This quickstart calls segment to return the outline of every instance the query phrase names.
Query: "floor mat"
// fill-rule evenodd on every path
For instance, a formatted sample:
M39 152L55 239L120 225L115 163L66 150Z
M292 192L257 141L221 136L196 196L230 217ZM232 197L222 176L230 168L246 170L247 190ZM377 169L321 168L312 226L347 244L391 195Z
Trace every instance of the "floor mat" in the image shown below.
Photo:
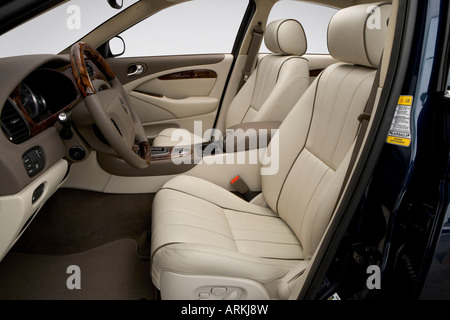
M151 230L151 208L154 194L108 194L82 190L68 189L59 189L47 202L16 243L12 251L48 255L63 255L79 253L124 238L138 240L144 230Z
M44 255L10 252L0 264L0 299L15 300L66 300L70 299L79 300L135 300L146 299L151 300L155 298L155 289L151 281L149 260L137 255L137 245L135 241L130 239L121 239L93 249L79 253L67 255ZM80 289L69 289L67 283L71 288L80 283ZM74 268L69 266L79 266L79 272Z

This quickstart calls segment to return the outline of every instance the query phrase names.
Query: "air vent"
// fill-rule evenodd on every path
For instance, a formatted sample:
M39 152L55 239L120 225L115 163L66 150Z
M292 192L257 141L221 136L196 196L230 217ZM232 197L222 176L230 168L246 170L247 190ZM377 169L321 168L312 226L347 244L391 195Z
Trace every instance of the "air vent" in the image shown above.
M90 63L88 62L86 62L86 68L88 72L88 74L91 78L94 74L94 71Z
M88 72L89 77L92 77L94 74L94 70L93 68L89 62L86 62L85 64L87 72ZM71 73L72 71L72 67L70 66L69 65L68 70L70 70Z
M2 110L0 118L0 122L2 130L8 139L13 143L18 144L24 141L30 137L30 130L28 124L25 120L21 114L9 99L5 104Z

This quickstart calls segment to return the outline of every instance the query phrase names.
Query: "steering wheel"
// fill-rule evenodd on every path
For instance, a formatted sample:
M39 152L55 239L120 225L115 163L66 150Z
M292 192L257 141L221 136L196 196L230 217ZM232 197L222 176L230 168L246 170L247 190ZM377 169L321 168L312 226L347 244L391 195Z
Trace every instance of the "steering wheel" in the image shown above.
M86 106L99 129L109 144L114 149L118 156L132 166L138 168L144 168L149 165L151 156L150 145L146 136L143 126L133 108L131 101L114 73L103 57L94 49L84 42L78 42L72 46L70 54L70 63L75 80ZM110 84L111 88L107 90L96 91L91 81L85 62L86 58L96 65L96 66Z

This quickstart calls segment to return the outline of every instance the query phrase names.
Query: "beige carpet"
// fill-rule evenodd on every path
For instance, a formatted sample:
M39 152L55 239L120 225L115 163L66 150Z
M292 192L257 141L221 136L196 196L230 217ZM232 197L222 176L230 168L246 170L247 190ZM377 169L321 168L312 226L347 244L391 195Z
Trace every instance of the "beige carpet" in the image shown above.
M155 298L155 290L151 282L149 260L138 255L136 241L129 239L121 239L83 252L67 255L48 255L11 252L0 262L0 299L13 300L67 300L71 299L78 300L134 300L147 299L151 300ZM74 274L66 272L70 265L77 265L80 269L80 279L81 289L68 289L66 281Z

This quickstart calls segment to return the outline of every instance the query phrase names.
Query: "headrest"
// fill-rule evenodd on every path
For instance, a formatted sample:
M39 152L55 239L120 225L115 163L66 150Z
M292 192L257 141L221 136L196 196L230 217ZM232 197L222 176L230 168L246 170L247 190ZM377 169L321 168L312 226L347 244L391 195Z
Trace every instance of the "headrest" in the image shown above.
M374 4L359 5L346 8L339 11L334 15L330 21L328 29L328 48L330 53L336 60L349 63L362 65L377 68L383 51L391 9L391 3L378 3Z
M273 21L267 25L264 39L266 47L273 53L280 53L286 55L302 55L306 52L307 44L305 33L303 27L297 20L291 19L282 19L280 20Z

